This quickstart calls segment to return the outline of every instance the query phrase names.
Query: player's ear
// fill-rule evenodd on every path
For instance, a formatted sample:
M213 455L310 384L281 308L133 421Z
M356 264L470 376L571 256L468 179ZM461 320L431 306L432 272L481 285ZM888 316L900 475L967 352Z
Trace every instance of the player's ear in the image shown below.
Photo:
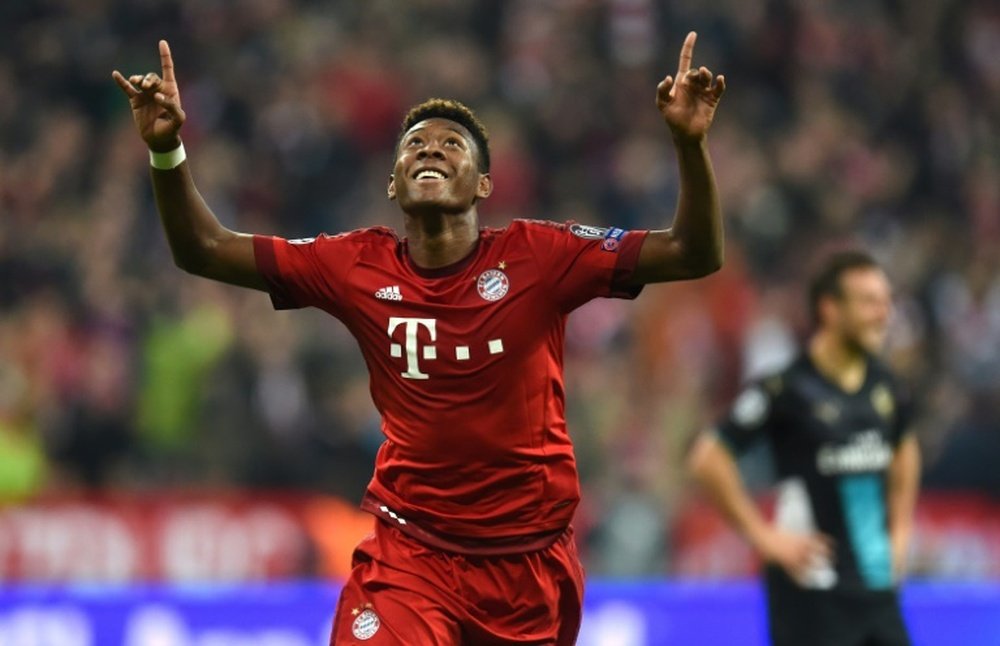
M396 190L394 178L394 174L390 174L387 187L387 196L389 200L395 200L396 196Z
M819 299L818 308L819 323L822 325L827 325L834 322L837 317L839 301L834 295L826 294Z
M492 193L493 185L491 177L489 173L480 173L476 194L477 199L485 199Z

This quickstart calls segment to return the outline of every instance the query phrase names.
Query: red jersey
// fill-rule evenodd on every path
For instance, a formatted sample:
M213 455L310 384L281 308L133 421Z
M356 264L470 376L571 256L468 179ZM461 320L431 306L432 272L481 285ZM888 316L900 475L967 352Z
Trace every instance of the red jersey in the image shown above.
M514 544L537 546L533 537L549 542L568 526L579 499L578 474L564 415L563 350L565 320L569 312L595 297L634 298L642 288L628 285L646 233L517 219L506 229L482 229L476 249L457 264L433 270L418 268L410 259L406 240L381 227L303 240L255 236L255 259L277 309L315 306L343 321L358 342L369 370L371 395L381 416L384 435L363 507L425 541L461 551L483 551L470 546Z

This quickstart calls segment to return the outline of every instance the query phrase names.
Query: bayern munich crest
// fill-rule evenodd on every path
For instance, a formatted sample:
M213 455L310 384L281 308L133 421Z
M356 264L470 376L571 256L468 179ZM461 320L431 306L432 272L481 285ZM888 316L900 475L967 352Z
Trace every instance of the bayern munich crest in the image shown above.
M369 608L362 611L354 620L352 627L353 636L357 639L363 641L371 638L376 634L380 627L380 620L377 614Z
M491 269L481 273L477 281L477 289L480 296L484 299L491 302L496 301L502 298L508 293L510 285L507 275L502 271L498 269Z

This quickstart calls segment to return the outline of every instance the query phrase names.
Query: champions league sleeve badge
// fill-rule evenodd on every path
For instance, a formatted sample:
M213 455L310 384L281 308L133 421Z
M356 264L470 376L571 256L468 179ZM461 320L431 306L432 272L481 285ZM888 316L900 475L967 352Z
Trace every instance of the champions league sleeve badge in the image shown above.
M766 419L770 406L770 401L767 395L761 388L754 386L743 391L734 402L731 415L734 422L741 428L746 430L754 429L762 424Z
M603 227L598 227L574 223L569 228L570 232L575 236L586 239L603 239L608 232L608 229Z
M625 230L617 227L606 228L575 223L569 226L569 231L574 235L583 239L596 240L602 240L601 249L610 252L616 252L620 246L621 241L626 232Z
M608 230L604 237L601 247L604 251L613 252L617 251L620 245L621 240L625 233L625 230L616 227Z

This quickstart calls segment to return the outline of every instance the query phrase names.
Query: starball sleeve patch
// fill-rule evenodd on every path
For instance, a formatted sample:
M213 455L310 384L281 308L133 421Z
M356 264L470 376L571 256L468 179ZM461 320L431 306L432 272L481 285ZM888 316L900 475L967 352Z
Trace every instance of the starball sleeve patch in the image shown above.
M607 228L573 223L569 228L570 232L581 238L588 239L603 239L609 231Z

